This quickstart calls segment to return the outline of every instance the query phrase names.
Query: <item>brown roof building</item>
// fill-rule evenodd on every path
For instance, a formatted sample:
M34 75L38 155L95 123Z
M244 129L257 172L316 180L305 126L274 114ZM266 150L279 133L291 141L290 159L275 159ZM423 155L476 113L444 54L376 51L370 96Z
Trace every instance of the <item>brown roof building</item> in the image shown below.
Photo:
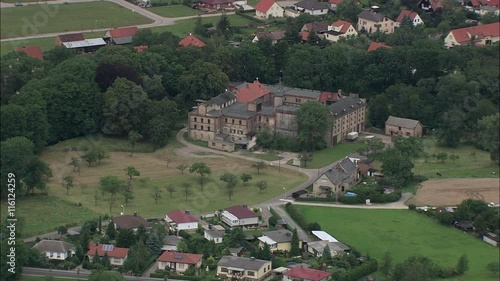
M62 45L64 43L79 41L81 41L85 40L83 33L73 33L69 34L62 34L57 36L55 40L55 44L58 46Z
M140 216L136 214L132 215L125 215L114 217L112 219L113 224L114 223L115 227L117 230L122 229L137 229L138 227L142 225L145 227L150 227L150 223L147 220Z

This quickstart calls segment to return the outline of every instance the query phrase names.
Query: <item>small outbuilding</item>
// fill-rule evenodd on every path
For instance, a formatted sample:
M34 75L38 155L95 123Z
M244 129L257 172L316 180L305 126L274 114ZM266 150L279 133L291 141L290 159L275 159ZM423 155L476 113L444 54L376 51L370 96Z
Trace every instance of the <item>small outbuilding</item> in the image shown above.
M484 241L494 246L498 246L500 242L500 236L497 235L493 233L490 232L483 235L483 241Z
M385 134L391 136L398 135L408 137L421 137L423 134L423 127L421 123L417 120L410 119L397 117L393 116L389 116L389 117L385 123Z

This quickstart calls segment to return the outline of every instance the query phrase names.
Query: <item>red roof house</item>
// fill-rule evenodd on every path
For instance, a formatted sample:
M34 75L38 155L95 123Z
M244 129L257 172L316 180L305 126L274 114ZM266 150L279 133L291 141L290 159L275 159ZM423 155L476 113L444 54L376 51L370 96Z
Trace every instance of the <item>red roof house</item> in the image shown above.
M237 97L237 102L247 103L270 94L270 91L263 85L257 80L256 80L252 83L245 83L237 87L236 88L235 93Z
M284 17L284 8L279 5L275 0L260 0L258 4L255 6L256 14L257 17L264 18L266 19L270 17Z
M458 29L453 30L449 33L445 39L445 46L449 48L458 45L468 45L474 43L474 45L480 46L483 45L489 45L500 42L500 26L498 22L494 23L481 25Z
M283 272L283 275L290 277L289 279L296 280L301 280L322 281L326 281L332 273L327 272L303 267L304 266L298 266L296 267L295 267L290 270Z
M85 40L83 33L73 33L69 34L62 34L57 36L55 40L55 44L58 46L62 45L64 43L72 42L81 41Z
M236 227L241 226L245 227L258 225L259 221L258 215L246 207L244 206L235 206L226 208L223 212L221 217L222 221L231 227Z
M179 273L182 273L187 270L189 266L193 266L200 269L203 255L199 254L195 254L175 252L170 252L166 251L157 259L157 263L158 269L164 270L167 266L172 271Z
M267 13L267 12L275 2L275 0L262 0L255 6L255 10L263 13Z
M185 47L192 46L199 47L201 48L206 46L202 41L191 34L189 34L189 35L182 39L178 44L180 46Z
M96 252L99 257L103 257L106 254L110 259L111 265L119 266L124 264L123 263L127 257L129 249L127 248L114 247L113 245L107 244L98 244L98 245L91 243L89 246L89 250L86 254L91 262Z
M329 0L329 3L332 4L336 5L341 3L343 0Z
M395 22L395 25L399 27L403 20L405 16L409 18L412 22L414 26L421 24L423 24L423 22L418 13L413 11L407 10L402 10Z
M190 215L189 211L175 210L177 211L173 211L166 213L165 219L169 225L171 229L175 231L180 230L196 230L198 227L198 221L194 216Z
M26 54L28 56L36 59L43 60L43 56L41 50L39 46L20 46L15 49L16 52L22 52Z
M301 37L302 41L307 41L309 36L309 32L305 31L301 31L300 33L299 31L299 36Z
M342 99L343 98L341 93L322 92L321 93L318 101L324 104L328 104L333 103Z
M225 211L229 212L235 216L240 219L256 217L258 217L258 215L246 207L242 206L232 206L234 207L225 208Z
M137 33L138 29L137 27L122 27L124 28L119 28L111 29L106 32L104 37L110 38L111 42L117 45L128 44L132 43L133 36Z
M376 42L372 42L369 47L367 52L369 53L374 51L380 48L386 48L391 49L392 47L388 45L381 43Z

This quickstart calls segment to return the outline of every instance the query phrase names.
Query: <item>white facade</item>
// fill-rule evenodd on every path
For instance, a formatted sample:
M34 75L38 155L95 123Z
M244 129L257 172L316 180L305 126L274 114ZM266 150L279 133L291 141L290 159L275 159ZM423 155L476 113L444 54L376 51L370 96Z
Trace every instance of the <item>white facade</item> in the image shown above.
M208 240L209 241L214 241L215 244L219 244L223 242L223 237L221 236L212 236L211 233L205 230L204 234L204 238Z
M280 18L284 17L284 13L285 11L278 3L274 2L274 4L265 12L257 11L256 9L256 16L262 18L267 19L271 17Z
M412 21L413 25L414 26L423 25L424 23L418 14L417 14ZM396 22L394 23L395 27L400 27L401 22Z
M320 15L324 15L328 13L328 9L324 8L326 9L312 10L310 10L299 7L296 7L296 10L301 12L315 16Z
M45 256L47 259L54 260L63 260L67 259L70 255L66 252L50 252L48 251L41 254L45 254ZM75 254L74 251L70 254L74 255Z
M184 263L177 263L171 262L157 261L157 265L158 269L162 269L163 270L167 267L172 269L173 270L178 273L182 273L186 271L189 268L190 264ZM200 268L201 264L201 260L196 264L194 264L195 268Z
M229 212L225 210L222 214L222 221L228 225L232 227L237 226L245 226L256 225L259 223L258 218L258 216L249 218L238 219L238 218Z
M191 222L187 223L183 223L177 224L177 229L180 230L196 230L198 227L198 222Z

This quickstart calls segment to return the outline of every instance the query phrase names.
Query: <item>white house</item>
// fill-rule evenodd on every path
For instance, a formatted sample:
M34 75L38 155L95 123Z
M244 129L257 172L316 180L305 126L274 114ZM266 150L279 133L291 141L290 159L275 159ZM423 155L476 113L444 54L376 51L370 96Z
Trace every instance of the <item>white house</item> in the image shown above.
M353 25L349 22L341 20L339 20L335 22L328 26L328 31L324 33L324 37L325 39L333 42L337 42L340 38L347 38L351 36L357 36L358 34Z
M205 230L204 233L204 237L209 241L214 241L215 244L218 244L223 242L224 232L218 231L219 230L215 230L211 229L213 230Z
M486 24L457 29L453 30L446 36L445 41L445 47L450 48L462 45L462 46L475 44L473 45L478 46L491 45L500 42L500 26L497 21L496 23Z
M182 273L186 271L190 266L194 266L196 268L201 268L202 259L203 255L199 254L184 253L176 252L171 252L165 251L157 260L157 268L163 270L170 268L170 272L171 271L178 273Z
M33 246L33 248L39 250L40 254L45 255L46 258L52 260L64 260L74 255L75 253L75 246L72 244L66 242L53 240L42 240Z
M189 213L189 211L175 210L177 211L173 211L166 213L165 220L168 224L172 231L178 231L183 230L188 231L192 230L194 231L198 229L198 220Z
M255 7L256 12L256 16L260 18L267 19L271 17L280 18L284 17L284 8L279 5L275 0L261 0Z
M423 25L424 23L423 21L417 12L406 10L402 10L401 12L394 23L395 27L400 27L400 25L405 17L408 17L412 22L413 26Z
M221 216L222 221L231 227L240 226L244 227L248 227L257 226L259 222L259 216L246 207L242 206L234 206L232 207L226 208L223 212Z
M329 7L323 3L313 0L304 0L294 4L294 8L297 12L302 13L306 13L312 15L324 15L328 13L329 9Z
M109 244L89 244L89 251L86 253L91 263L96 253L100 257L107 255L109 258L111 266L122 266L128 255L129 248L114 247L113 245Z
M495 234L490 232L483 235L483 241L484 241L494 246L498 246L500 242L500 236L499 236Z

